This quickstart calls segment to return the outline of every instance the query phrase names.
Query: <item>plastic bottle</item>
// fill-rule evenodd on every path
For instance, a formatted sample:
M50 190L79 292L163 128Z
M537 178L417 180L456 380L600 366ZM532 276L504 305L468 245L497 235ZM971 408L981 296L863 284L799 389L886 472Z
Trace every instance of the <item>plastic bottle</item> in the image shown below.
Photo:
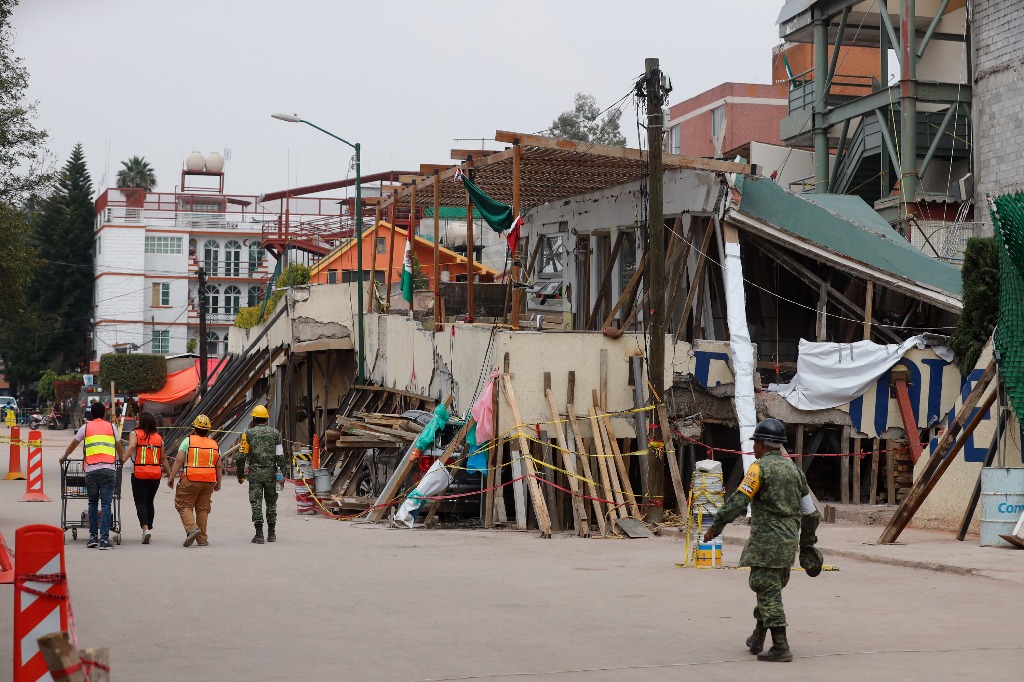
M284 487L283 473L279 471L276 474L276 483L278 492L283 491Z

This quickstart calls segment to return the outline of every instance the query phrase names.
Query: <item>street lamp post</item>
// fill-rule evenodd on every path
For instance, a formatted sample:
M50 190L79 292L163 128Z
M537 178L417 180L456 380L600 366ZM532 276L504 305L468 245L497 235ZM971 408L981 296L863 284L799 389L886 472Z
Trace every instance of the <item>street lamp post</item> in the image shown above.
M271 117L282 121L304 123L336 139L353 148L355 153L355 198L356 224L355 229L357 244L357 274L358 282L357 293L358 301L357 316L358 338L357 365L358 381L360 385L365 383L364 366L364 332L363 291L364 281L363 258L362 229L361 176L361 143L352 143L339 136L295 115L275 113Z

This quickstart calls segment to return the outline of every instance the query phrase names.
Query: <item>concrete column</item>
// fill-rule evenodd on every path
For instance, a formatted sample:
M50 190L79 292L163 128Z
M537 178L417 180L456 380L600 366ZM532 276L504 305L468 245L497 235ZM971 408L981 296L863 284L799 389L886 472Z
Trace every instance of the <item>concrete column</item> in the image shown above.
M900 33L902 61L900 86L901 94L900 104L901 110L901 138L899 142L901 186L901 216L906 216L908 212L908 204L915 202L918 185L917 138L916 55L915 0L900 0Z
M828 24L826 19L818 19L814 25L814 85L815 89L814 112L814 145L815 193L827 193L829 189L829 146L827 132L824 122L824 118L828 102L828 87L827 78L829 65L828 58Z

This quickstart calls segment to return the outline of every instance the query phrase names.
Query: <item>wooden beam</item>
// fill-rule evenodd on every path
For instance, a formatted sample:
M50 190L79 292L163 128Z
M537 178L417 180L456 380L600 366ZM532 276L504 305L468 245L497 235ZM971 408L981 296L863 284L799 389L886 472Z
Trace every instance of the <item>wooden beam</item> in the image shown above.
M894 543L955 457L993 402L999 391L993 391L971 420L972 413L992 383L996 375L996 366L994 360L988 366L982 376L975 385L955 417L953 423L948 426L932 452L925 468L890 520L879 539L879 544ZM963 435L958 438L956 438L963 428Z
M608 534L607 525L605 519L605 513L599 498L594 476L590 464L590 460L575 413L574 405L571 401L567 403L567 413L575 442L575 450L581 454L580 461L581 467L591 499L599 529L603 536Z
M425 175L431 175L449 170L455 168L458 164L420 164L419 169L421 174Z
M625 234L625 230L619 230L617 235L607 262L597 294L595 298L593 307L588 319L592 323L599 318L598 314L609 287L619 253L624 240Z
M869 497L868 505L875 505L877 498L877 492L879 469L879 439L875 437L872 441L872 449L870 474Z
M440 332L442 320L441 299L439 291L441 276L439 258L440 225L439 221L440 203L440 186L438 182L438 172L435 168L433 175L433 268L434 321L434 332Z
M530 456L529 442L519 425L516 429L521 451L522 460L526 468L527 482L538 523L541 530L542 537L551 537L551 525L543 495L536 479L536 471ZM505 398L512 412L515 424L522 425L526 423L522 418L516 399L512 382L512 377L507 373L502 375Z
M707 258L707 252L714 233L714 229L711 223L706 223L705 232L698 255L693 278L691 279L676 334L676 341L683 340L686 332L686 326L695 296L700 288L699 284L703 279ZM698 336L696 329L700 321L695 319L695 329L694 338Z
M454 160L463 161L471 158L476 159L480 159L500 152L505 150L483 150L479 149L475 150L463 149L452 149L450 158Z
M626 287L602 324L602 329L611 327L614 320L615 316L621 309L625 312L631 311L635 302L635 298L648 261L648 256L645 252L642 258L630 280ZM627 300L631 302L627 309L622 307ZM619 327L624 331L625 327Z
M537 147L583 153L590 155L612 158L635 160L646 164L648 156L647 152L630 148L579 142L523 133L498 130L495 134L495 141L502 143L511 143L515 141L527 147ZM662 154L663 164L666 168L675 167L729 173L752 174L754 169L751 165L671 154Z
M677 501L677 510L680 517L685 518L687 514L687 498L675 449L674 437L664 403L658 403L658 417L665 444L665 456L668 462L671 480Z
M853 470L852 480L851 503L857 505L861 505L861 459L860 455L861 449L861 438L855 438L853 448L854 455L850 458L850 463Z
M904 367L902 372L893 371L898 404L908 444L915 466L922 454L922 447L920 441L920 432L910 399L907 381L907 372Z
M873 280L867 280L866 285L864 324L864 340L871 340L872 324L873 300L874 296L874 284Z
M849 504L850 500L850 426L844 426L842 431L840 443L840 451L842 456L840 458L840 484L841 488L840 492L841 504Z
M467 311L466 320L471 323L475 321L475 312L474 287L476 275L474 265L475 253L474 230L473 205L467 189L466 195L467 233L467 251L466 255L467 261ZM472 169L472 158L467 163L467 168Z
M445 465L451 458L455 450L460 444L464 442L469 431L475 423L475 419L470 415L467 420L453 439L445 448L439 459L440 465ZM433 500L428 513L424 521L424 526L433 526L436 522L441 500ZM471 453L466 452L467 456Z
M424 173L423 174L407 175L398 175L398 181L403 185L410 185L423 180L429 175Z
M555 436L561 451L563 466L568 473L567 480L572 496L572 505L576 530L581 537L590 537L589 522L584 501L581 496L580 485L578 478L575 455L569 446L565 433L566 424L560 423L562 419L555 405L551 388L546 388L545 392L555 432Z
M389 208L391 216L390 223L392 227L390 231L388 254L388 260L386 264L386 283L384 297L384 313L390 313L391 301L391 289L392 285L395 243L396 230L394 229L397 215L397 207L394 200ZM397 188L393 194L392 199L397 193ZM373 249L376 251L376 244Z

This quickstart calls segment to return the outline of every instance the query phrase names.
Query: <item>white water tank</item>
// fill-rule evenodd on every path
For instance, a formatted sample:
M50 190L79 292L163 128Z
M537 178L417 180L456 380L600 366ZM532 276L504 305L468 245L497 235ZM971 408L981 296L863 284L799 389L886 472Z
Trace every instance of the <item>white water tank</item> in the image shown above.
M202 172L206 164L206 159L202 153L197 151L194 151L188 155L185 162L186 170L193 172Z
M442 236L442 244L449 248L457 246L466 246L468 241L467 226L465 221L460 222L452 221L447 223ZM480 238L477 234L477 242Z
M219 173L223 171L225 162L223 157L220 153L212 152L205 158L205 164L207 172L214 173Z

